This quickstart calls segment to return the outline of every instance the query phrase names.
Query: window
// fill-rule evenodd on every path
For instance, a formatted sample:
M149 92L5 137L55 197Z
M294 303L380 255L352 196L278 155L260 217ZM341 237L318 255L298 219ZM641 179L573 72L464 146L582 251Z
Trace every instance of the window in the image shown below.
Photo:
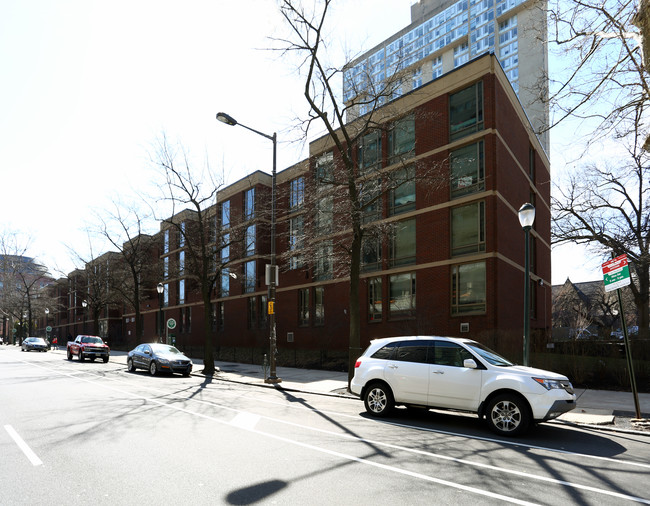
M382 321L382 277L377 277L368 279L368 321Z
M170 249L170 236L169 231L168 229L164 231L164 240L163 253L165 254L169 253Z
M390 253L391 266L397 266L415 263L416 257L416 224L415 219L409 219L394 224L391 236Z
M289 226L289 250L290 252L289 269L297 269L303 267L303 257L301 251L303 247L304 235L304 219L303 215L299 215L290 219Z
M180 276L184 275L185 271L185 251L180 251L179 254L179 258L178 271Z
M365 272L380 270L382 261L382 247L381 238L374 236L367 236L363 238L361 257L362 269Z
M389 283L389 290L390 304L389 308L391 317L398 317L411 316L415 314L416 304L415 293L416 295L416 277L415 273L403 273L390 276Z
M415 153L415 126L414 115L411 114L395 122L389 131L388 138L389 163L392 164L413 157Z
M379 130L375 130L362 137L358 150L358 163L361 174L365 173L380 166L381 158L381 133Z
M181 308L180 313L180 333L191 333L192 308L191 306L189 307L185 307Z
M259 316L260 314L259 322L260 328L266 327L268 310L267 305L267 295L263 295L258 298L259 302Z
M333 215L333 195L329 195L319 199L316 204L315 227L315 231L317 235L326 235L332 233Z
M179 248L181 248L185 246L186 234L186 226L185 222L180 223L179 238Z
M244 198L244 219L247 220L253 219L255 216L255 187L245 191Z
M325 185L329 185L333 183L333 171L334 167L333 152L330 151L323 154L316 159L316 183L319 188Z
M333 245L331 241L325 241L317 246L315 263L314 274L314 278L318 280L332 279L332 265Z
M218 328L218 305L214 303L212 304L211 305L211 331L216 332Z
M254 259L253 261L249 261L244 264L244 293L250 293L255 291L256 277L256 267Z
M463 367L464 360L474 358L471 353L462 347L455 343L440 341L436 341L434 350L433 359L429 358L429 362L439 365L457 367Z
M231 234L227 233L222 235L221 261L222 265L226 263L230 260L230 235Z
M390 205L389 214L394 215L410 211L415 209L415 193L416 189L415 174L415 166L399 169L392 174L394 188L390 193Z
M485 203L481 201L462 206L451 209L451 248L452 256L481 252L485 252Z
M218 301L217 306L218 326L219 330L224 330L225 322L225 306L223 302L219 302Z
M182 279L178 282L179 305L180 304L185 304L185 281L186 280Z
M256 250L256 225L252 225L247 227L245 237L245 252L244 256L250 256L255 254Z
M535 179L535 151L533 147L529 145L529 176L534 185Z
M486 267L485 262L476 262L478 263L464 264L452 266L452 284L451 288L452 294L452 314L481 313L486 311Z
M226 201L221 204L221 211L220 215L221 227L225 229L230 227L230 201Z
M450 157L451 187L451 197L454 198L485 190L485 182L483 142L481 141L477 143L462 147L451 152Z
M381 203L382 187L381 179L374 179L365 181L359 185L359 197L362 213L362 223L369 223L382 218L382 207Z
M163 297L163 307L169 307L169 288L168 284L164 284Z
M257 297L249 297L248 300L248 329L252 329L256 328L257 324L257 312L258 308Z
M224 269L221 273L221 297L225 297L229 296L230 276L229 270L228 269Z
M483 129L483 94L482 81L477 83L459 92L450 95L449 99L450 107L449 115L450 119L450 137L452 141L463 137Z
M290 182L290 188L289 205L290 209L295 209L301 206L304 202L304 192L305 188L304 183L304 177L300 177L295 179Z
M324 325L324 291L324 287L314 287L314 325L320 326Z
M299 301L299 313L298 324L301 326L307 326L309 323L309 288L298 289Z
M412 74L412 89L420 88L419 87L423 85L421 84L423 83L422 78L422 68L420 67L416 69L415 69Z
M168 279L169 277L169 257L164 257L163 262L163 275L164 279Z
M430 347L428 342L413 341L403 341L398 343L398 346L392 360L409 362L427 364L427 356L429 347Z

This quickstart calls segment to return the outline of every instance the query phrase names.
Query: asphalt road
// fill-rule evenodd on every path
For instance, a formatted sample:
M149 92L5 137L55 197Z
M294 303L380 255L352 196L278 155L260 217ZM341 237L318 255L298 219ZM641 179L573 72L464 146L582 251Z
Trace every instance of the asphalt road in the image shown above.
M359 400L287 392L197 377L151 376L144 372L128 373L123 364L68 361L60 353L22 353L15 347L1 347L0 352L0 505L180 503L185 504L462 504L595 504L650 503L650 439L645 436L602 432L544 423L524 437L510 440L495 437L475 416L401 410L387 422L368 418Z

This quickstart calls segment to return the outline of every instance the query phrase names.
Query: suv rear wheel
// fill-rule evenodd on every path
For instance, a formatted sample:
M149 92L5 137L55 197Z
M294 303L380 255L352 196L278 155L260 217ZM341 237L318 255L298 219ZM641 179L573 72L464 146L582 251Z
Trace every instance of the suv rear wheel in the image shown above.
M373 416L380 417L388 416L394 407L394 398L391 390L385 383L372 383L366 388L364 396L364 404L367 412Z
M492 431L500 435L507 436L512 436L519 435L526 431L530 423L531 417L528 405L524 399L518 396L511 394L501 394L492 398L488 404L486 412L486 418L488 425Z

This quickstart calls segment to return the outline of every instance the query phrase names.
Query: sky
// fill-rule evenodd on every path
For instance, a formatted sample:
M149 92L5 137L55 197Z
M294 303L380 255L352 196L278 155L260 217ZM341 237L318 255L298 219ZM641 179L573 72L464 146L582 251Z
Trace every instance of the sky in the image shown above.
M112 248L87 231L96 226L96 218L118 201L135 201L153 194L160 180L151 163L156 143L163 135L187 149L197 164L207 168L230 184L256 170L271 171L272 143L244 129L228 127L214 119L220 110L260 132L278 134L278 171L304 159L307 150L292 127L307 110L294 60L271 49L273 37L282 37L284 26L275 0L112 0L1 0L0 5L0 119L0 233L19 232L29 246L28 254L39 259L56 276L72 271L93 250L95 256ZM339 66L350 56L366 51L409 24L411 0L341 0L335 3L329 24L331 48ZM584 248L564 247L554 250L552 284L602 279L599 260L587 261Z

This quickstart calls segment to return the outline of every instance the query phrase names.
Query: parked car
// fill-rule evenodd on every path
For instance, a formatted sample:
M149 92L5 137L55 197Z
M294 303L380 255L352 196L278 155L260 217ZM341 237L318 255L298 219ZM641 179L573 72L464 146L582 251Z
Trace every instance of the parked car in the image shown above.
M109 362L110 350L109 346L105 343L101 337L88 335L78 335L74 341L67 342L67 359L72 360L73 356L77 354L79 361L83 362L87 358L93 362L96 358L102 358L103 362L105 363Z
M388 416L396 405L416 407L457 410L477 413L480 418L485 418L490 429L500 435L511 436L523 433L531 424L553 419L575 408L576 396L568 378L559 374L534 368L515 365L480 343L467 339L432 336L413 336L375 339L356 362L354 376L351 382L351 391L363 400L368 414L378 417Z
M151 375L155 375L159 372L180 373L185 376L189 376L192 370L192 361L176 348L166 344L153 343L149 344L141 344L129 352L127 358L127 368L129 372L133 372L137 369L143 369L148 370Z
M28 337L23 340L21 347L21 351L26 351L28 352L34 350L41 352L46 352L48 349L48 344L43 338L35 337Z

